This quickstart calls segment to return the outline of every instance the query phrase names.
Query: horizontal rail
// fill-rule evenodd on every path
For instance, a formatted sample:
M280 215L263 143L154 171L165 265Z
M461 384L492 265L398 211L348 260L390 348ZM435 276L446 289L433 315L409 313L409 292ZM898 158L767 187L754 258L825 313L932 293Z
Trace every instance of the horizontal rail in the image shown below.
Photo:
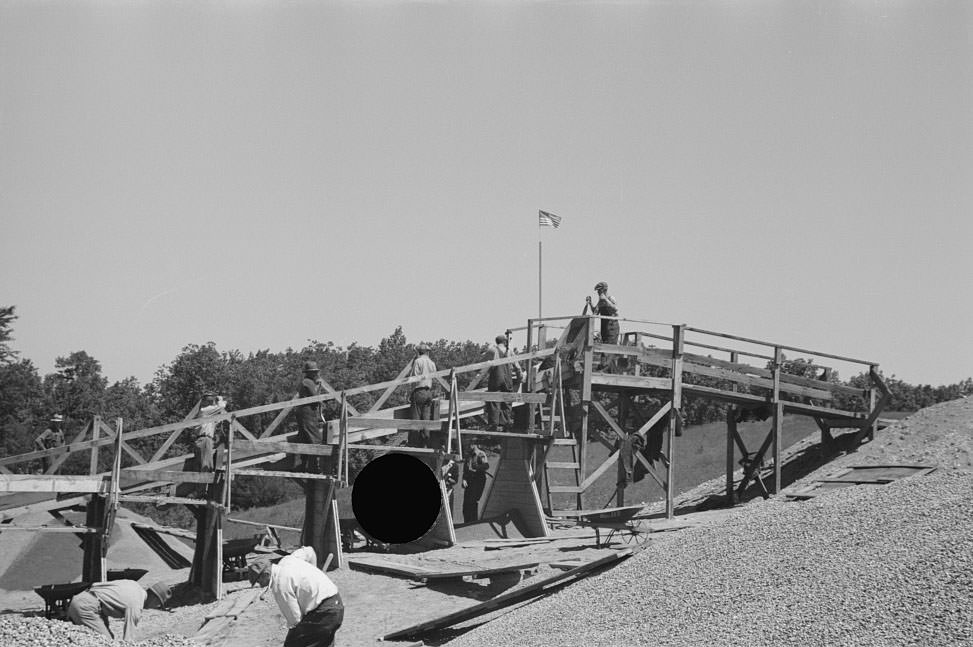
M786 345L769 342L733 335L700 329L687 327L685 331L708 335L775 348L832 359L870 366L877 366L878 364L874 362L837 355Z

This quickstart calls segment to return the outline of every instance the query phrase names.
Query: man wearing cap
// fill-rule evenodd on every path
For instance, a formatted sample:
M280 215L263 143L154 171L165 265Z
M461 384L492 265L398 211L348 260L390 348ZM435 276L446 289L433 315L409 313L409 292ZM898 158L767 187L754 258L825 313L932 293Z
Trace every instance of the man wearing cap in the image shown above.
M514 362L500 365L490 366L488 376L488 391L512 392L519 389L519 384L522 380L522 371L518 363ZM493 431L508 429L513 423L512 410L510 402L486 402L485 406L488 428ZM502 359L509 356L509 341L506 335L496 335L495 344L491 345L483 359L487 361Z
M598 296L598 303L592 306L592 300L590 296L587 297L587 304L591 309L593 314L608 317L615 317L619 316L616 300L608 294L608 284L605 282L598 282L594 288ZM601 342L608 344L617 344L618 342L620 328L618 320L612 319L601 319Z
M298 431L297 443L308 443L319 444L323 441L322 424L322 402L313 402L298 406L296 411ZM303 378L298 391L298 398L304 398L319 395L324 391L323 381L320 377L318 364L314 361L309 360L304 362L303 369ZM320 462L317 456L300 456L299 458L304 470L316 472L320 471Z
M171 587L160 582L152 585L147 592L136 581L123 579L92 584L90 588L74 596L70 601L67 612L68 618L75 624L87 627L99 634L115 639L109 625L108 617L124 619L123 640L133 640L134 627L140 622L142 608L165 608L171 596Z
M214 452L216 422L212 420L206 420L226 411L226 402L223 397L211 392L207 392L202 397L198 418L204 421L198 428L194 443L195 447L194 451L198 472L212 472L214 468L213 456Z
M432 374L437 371L437 367L428 355L430 347L427 343L421 343L417 348L417 355L411 366L410 377L420 377L419 381L415 385L410 398L412 420L433 420ZM429 447L429 435L427 429L409 431L409 445L415 447Z
M63 423L63 416L60 414L54 414L51 419L49 426L39 435L35 438L34 443L38 450L43 450L63 446L65 441L62 427ZM48 456L42 458L44 472L46 473L55 460L56 456Z
M258 584L262 587L269 587L286 622L289 630L284 641L284 647L329 647L334 644L334 638L343 621L344 607L336 586L326 574L316 566L316 553L312 547L304 546L274 564L269 561L254 562L248 566L248 577L251 585Z

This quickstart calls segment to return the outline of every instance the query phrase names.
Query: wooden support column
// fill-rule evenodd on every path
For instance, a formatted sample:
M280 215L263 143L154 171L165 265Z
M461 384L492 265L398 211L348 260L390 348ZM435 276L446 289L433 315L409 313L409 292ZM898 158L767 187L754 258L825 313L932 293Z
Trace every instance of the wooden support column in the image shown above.
M667 437L667 445L668 461L666 467L666 513L667 519L672 519L674 515L674 495L673 491L674 475L674 440L681 411L683 353L685 324L673 326L672 365L672 380L671 409L668 422Z
M533 393L534 387L536 369L534 363L534 358L527 359L526 374L526 390ZM528 402L528 416L527 433L535 433L535 420L537 408L534 404ZM527 327L527 352L531 353L533 350L534 337L533 320L528 318Z
M783 404L780 398L781 373L783 358L781 347L774 347L773 374L773 392L772 396L773 412L773 451L774 473L772 493L776 495L782 490L781 478L782 442Z
M587 464L586 458L590 408L592 393L593 347L594 341L594 317L588 316L586 320L586 336L583 355L583 367L581 403L581 422L580 437L576 439L578 443L578 455L579 471L582 482L586 476ZM583 493L578 493L577 498L578 509L584 509Z
M873 415L876 409L877 399L876 390L873 384L868 387L868 392L869 404L868 402L869 419L872 420L872 424L868 425L868 431L865 433L870 441L874 440L874 437L877 426L877 416ZM870 365L870 374L874 375L878 373L878 365Z
M727 409L726 420L727 426L726 449L726 496L728 505L735 505L736 501L735 493L733 485L733 477L735 469L735 446L737 433L736 415L737 417L737 407L731 403ZM733 364L738 362L738 353L734 351L730 353L730 360ZM733 391L737 390L734 384Z
M329 571L340 568L343 563L343 558L335 495L336 482L332 479L307 480L305 487L306 496L305 515L300 544L313 547L317 557L317 568L322 568L326 562L329 554L333 556L328 566Z
M99 494L91 494L86 506L86 518L85 525L89 528L98 529L98 532L86 533L82 539L83 555L82 581L91 582L100 582L106 579L105 555L106 539L105 526L107 519L107 496Z
M98 473L99 445L94 445L91 449L90 459L89 474L94 475ZM92 435L91 440L96 441L99 439L100 431L100 424L99 426L97 419L91 423Z

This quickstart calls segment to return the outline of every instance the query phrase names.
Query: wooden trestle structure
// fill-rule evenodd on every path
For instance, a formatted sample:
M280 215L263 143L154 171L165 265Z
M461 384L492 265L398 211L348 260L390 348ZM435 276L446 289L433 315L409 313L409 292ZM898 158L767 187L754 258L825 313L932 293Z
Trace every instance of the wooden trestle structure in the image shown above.
M194 409L184 421L127 432L119 419L114 430L97 417L66 446L0 458L0 492L35 492L33 502L0 495L0 533L18 529L7 522L24 513L84 506L87 511L85 535L83 580L98 581L105 578L105 558L115 510L120 504L137 501L189 505L197 519L196 550L189 579L214 596L222 597L223 565L222 528L230 508L233 479L242 476L297 479L304 487L307 504L302 538L331 569L343 566L338 501L348 482L349 451L406 452L422 458L439 478L444 505L435 525L417 544L421 547L449 546L457 541L442 472L443 452L459 451L463 437L486 437L501 447L501 458L491 487L481 503L481 517L510 514L526 537L548 536L548 517L584 507L584 493L619 461L620 444L592 431L596 414L618 441L661 433L664 439L658 462L634 455L665 493L667 517L674 514L672 482L678 464L672 441L680 430L683 398L690 395L728 403L726 446L726 492L730 502L757 478L769 451L773 466L769 492L778 493L781 485L781 433L784 414L810 415L819 425L824 443L835 428L853 428L856 443L874 432L879 416L891 397L875 363L688 327L617 318L627 328L655 328L626 331L618 344L601 343L597 335L601 316L537 318L511 332L526 335L526 352L512 357L440 370L434 376L448 395L440 401L439 421L411 421L408 406L381 408L396 389L420 381L403 371L396 380L313 396L223 413L206 419L228 425L227 444L221 465L212 473L196 472L192 456L165 456L180 434L201 424ZM295 406L331 400L341 403L340 419L330 422L322 445L294 443L296 433L278 433L287 415ZM866 367L872 386L860 390L828 380L789 375L782 370L786 352L811 356L826 378L833 370L819 359ZM526 364L527 383L521 393L490 392L477 388L488 368L515 362ZM756 410L772 422L762 446L752 453L735 428L741 411ZM407 429L433 429L439 425L444 447L435 449L373 444ZM485 402L507 402L516 408L514 430L480 430ZM53 474L70 454L91 451L89 475L63 476ZM290 459L295 455L323 457L321 472L291 472ZM10 466L44 458L53 460L44 475L11 474ZM140 454L129 443L155 435L169 435L152 457ZM589 439L606 444L612 452L599 466L588 465ZM380 393L368 411L358 411L346 399L354 394ZM266 412L278 412L275 420L262 430L248 429L242 422ZM99 449L114 446L113 470L97 474ZM862 403L858 410L840 410L835 403L842 394ZM477 374L464 391L458 390L457 375ZM733 479L739 449L744 467L742 480ZM573 474L573 484L565 485L557 472ZM567 497L572 501L560 511L554 501ZM59 526L19 530L66 531ZM624 503L624 486L618 486L617 502ZM123 453L135 464L121 468ZM557 452L570 452L568 460L557 459Z

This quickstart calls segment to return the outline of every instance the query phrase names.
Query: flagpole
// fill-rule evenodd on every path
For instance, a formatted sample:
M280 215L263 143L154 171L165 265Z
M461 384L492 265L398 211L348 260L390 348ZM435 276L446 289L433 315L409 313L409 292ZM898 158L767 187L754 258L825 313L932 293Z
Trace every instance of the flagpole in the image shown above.
M541 229L540 222L538 219L538 319L542 318L542 250Z

